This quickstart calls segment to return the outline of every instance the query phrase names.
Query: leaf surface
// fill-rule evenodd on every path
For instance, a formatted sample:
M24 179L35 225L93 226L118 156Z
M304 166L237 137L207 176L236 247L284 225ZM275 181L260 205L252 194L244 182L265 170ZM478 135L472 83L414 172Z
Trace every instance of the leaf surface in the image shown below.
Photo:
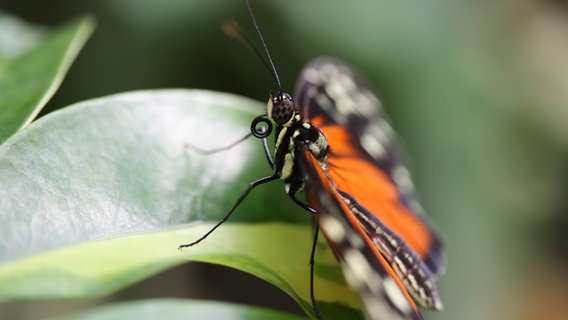
M291 202L278 182L262 186L253 191L226 224L197 246L178 251L178 245L196 240L227 212L250 181L271 174L260 142L252 137L228 150L212 154L195 152L196 147L206 149L229 145L248 133L250 120L262 110L262 104L232 95L196 90L160 90L126 93L83 102L45 116L19 132L0 146L0 267L0 299L62 299L95 297L113 292L188 260L220 264L248 272L273 284L289 294L309 313L309 256L312 238L309 214ZM323 309L338 315L360 316L357 299L344 283L338 265L329 248L322 243L318 250L316 276L316 293Z
M72 63L94 29L94 19L88 16L73 21L65 25L50 31L24 22L15 17L0 12L0 143L32 121L53 95L59 86Z

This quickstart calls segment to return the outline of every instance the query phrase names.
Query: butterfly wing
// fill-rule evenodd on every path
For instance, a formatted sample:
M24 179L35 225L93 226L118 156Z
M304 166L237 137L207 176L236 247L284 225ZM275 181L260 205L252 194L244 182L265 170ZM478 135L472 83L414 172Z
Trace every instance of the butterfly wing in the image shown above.
M364 255L369 262L379 261L373 268L380 273L387 272L386 280L393 276L402 292L409 293L420 305L435 309L442 308L435 286L435 275L441 273L444 268L441 256L441 240L422 218L421 208L414 199L410 178L407 170L401 163L401 153L396 144L393 131L382 111L380 101L363 81L351 68L336 60L320 57L306 66L301 75L296 90L296 105L300 106L305 116L324 133L328 140L329 152L324 171L314 177L317 162L312 157L304 156L309 190L312 194L310 204L320 207L323 216L328 216L330 211L340 211L347 222L344 226L362 236L370 251ZM323 199L330 193L334 194L334 207L330 206L331 201ZM336 251L345 251L348 247L334 246ZM325 186L323 194L320 184L327 182L332 186ZM322 228L329 238L328 230L322 222Z
M407 319L418 320L422 319L417 307L400 281L388 264L367 237L362 238L353 233L346 232L351 229L360 235L363 231L361 225L347 218L346 212L350 210L338 191L327 178L325 173L318 163L308 151L304 151L304 155L299 162L303 170L310 179L308 199L315 209L322 213L319 217L320 226L327 238L333 250L339 258L346 280L360 294L368 319Z
M295 90L296 106L302 108L303 115L322 130L327 137L330 147L328 174L339 189L350 194L376 217L401 237L418 255L434 275L443 273L442 243L439 236L423 219L423 210L415 198L409 172L403 164L403 155L397 144L394 132L385 115L380 101L367 84L365 80L350 67L336 59L326 58L318 58L309 63L302 71Z

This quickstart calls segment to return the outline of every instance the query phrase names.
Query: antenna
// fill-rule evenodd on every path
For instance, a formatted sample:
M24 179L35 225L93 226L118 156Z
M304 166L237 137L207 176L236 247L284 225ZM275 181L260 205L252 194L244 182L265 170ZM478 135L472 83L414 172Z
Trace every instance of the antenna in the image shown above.
M277 72L272 59L268 50L267 46L261 33L254 15L249 3L248 0L243 0L250 17L251 17L253 23L256 31L259 37L263 47L270 66L270 70L278 86L278 91L281 92L281 83ZM249 37L245 37L245 41L247 38ZM255 51L257 52L256 48Z
M258 49L254 42L246 32L242 30L238 23L235 20L231 19L223 22L222 27L223 32L227 35L238 41L243 45L253 52L258 59L259 59L276 83L278 84L280 83L277 75L273 71L271 66L266 60L263 55Z

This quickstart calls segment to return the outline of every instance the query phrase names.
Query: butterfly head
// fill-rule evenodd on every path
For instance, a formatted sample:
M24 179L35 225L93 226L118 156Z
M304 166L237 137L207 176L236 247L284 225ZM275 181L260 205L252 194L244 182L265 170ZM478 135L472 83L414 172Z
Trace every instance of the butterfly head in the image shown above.
M278 94L274 96L271 93L268 103L267 111L268 117L278 125L284 126L288 126L292 123L294 119L297 114L295 106L291 96L286 93L279 92Z

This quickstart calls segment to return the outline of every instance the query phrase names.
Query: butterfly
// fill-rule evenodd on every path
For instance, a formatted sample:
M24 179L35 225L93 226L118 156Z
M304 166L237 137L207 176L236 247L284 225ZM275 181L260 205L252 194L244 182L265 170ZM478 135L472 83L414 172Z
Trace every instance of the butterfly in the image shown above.
M436 278L444 272L443 247L440 236L428 224L424 218L421 207L415 199L409 172L403 164L403 156L379 99L366 82L353 68L336 59L323 57L313 60L304 67L297 82L294 98L282 91L270 96L266 114L258 116L251 124L252 134L263 139L268 160L274 171L273 175L252 182L225 217L200 239L183 247L195 245L204 239L226 220L255 187L274 180L282 179L286 191L292 200L305 209L313 213L331 248L338 258L347 281L361 295L366 314L371 319L422 319L417 306L439 310L443 307L436 288ZM276 124L274 131L275 142L273 155L269 149L265 139L273 132L272 123ZM298 199L296 194L307 188L307 204ZM315 312L319 315L311 285L311 294ZM314 241L310 273L313 281ZM257 129L260 123L268 124L268 129Z
M339 260L347 282L360 293L367 317L371 319L422 319L418 306L439 310L443 307L436 288L436 279L444 270L441 238L427 223L423 216L421 207L415 199L409 172L402 163L403 156L379 99L366 82L353 68L338 60L324 57L313 60L304 67L297 82L294 98L281 90L280 80L247 0L245 4L264 48L268 61L263 61L278 84L278 92L274 95L270 94L266 113L255 118L251 124L251 134L263 141L266 156L274 174L252 182L221 221L199 239L180 248L189 247L199 243L225 222L253 189L270 181L281 180L287 193L294 202L314 215L316 223L321 229ZM321 319L313 289L314 256L319 228L316 229L310 261L310 291L315 314ZM307 189L307 204L297 198L297 193ZM274 152L269 149L267 139L274 132ZM248 38L241 36L245 43L261 57ZM233 29L238 36L243 31Z

